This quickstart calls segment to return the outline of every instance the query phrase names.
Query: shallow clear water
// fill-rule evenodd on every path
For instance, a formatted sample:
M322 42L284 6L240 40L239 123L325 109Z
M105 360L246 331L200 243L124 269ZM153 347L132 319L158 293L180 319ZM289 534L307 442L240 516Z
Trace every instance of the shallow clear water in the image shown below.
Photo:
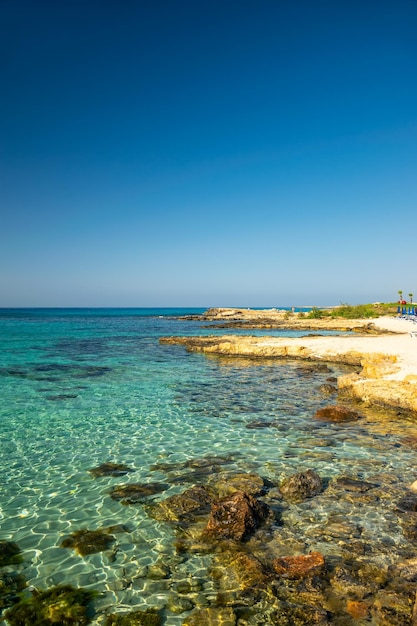
M277 486L284 477L303 469L314 468L327 480L340 475L376 480L405 487L416 478L412 470L416 461L415 448L403 442L417 436L414 421L382 411L365 410L365 419L345 426L314 421L315 409L333 402L317 390L331 373L312 371L301 362L216 358L186 352L182 347L158 344L159 336L225 332L201 328L201 323L172 318L189 310L4 310L0 312L0 539L17 541L25 560L19 568L31 586L46 588L63 582L95 589L102 594L95 603L98 613L144 606L164 607L176 584L193 576L204 580L202 593L208 603L214 594L212 581L207 575L210 556L194 554L181 557L174 548L174 531L168 524L152 520L143 504L124 506L109 497L110 487L127 482L165 482L168 489L152 498L157 501L189 487L172 479L175 474L151 469L155 463L179 463L209 455L230 456L227 471L257 472ZM384 538L391 548L382 553L384 559L396 558L395 548L413 554L390 511L364 506L360 510L337 499L319 499L288 509L283 514L284 526L294 527L294 536L306 542L306 549L331 552L334 548L318 532L327 519L339 514L360 525L368 541ZM92 529L126 523L130 532L118 534L113 550L83 557L59 544L68 533L83 528ZM136 471L120 478L94 478L87 470L108 461L127 464ZM149 579L146 568L162 560L172 568L169 578L162 580ZM166 625L181 624L185 615L165 611ZM273 422L266 428L248 428L252 423ZM348 369L330 366L335 376Z

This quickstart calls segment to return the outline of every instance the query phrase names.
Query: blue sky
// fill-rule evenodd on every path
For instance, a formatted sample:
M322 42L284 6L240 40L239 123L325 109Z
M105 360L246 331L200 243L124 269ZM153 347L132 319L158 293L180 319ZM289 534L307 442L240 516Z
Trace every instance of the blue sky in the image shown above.
M417 294L415 259L417 226L417 3L413 0L258 0L138 0L104 1L4 0L0 5L0 211L0 306L267 306L322 305L396 299L398 289Z

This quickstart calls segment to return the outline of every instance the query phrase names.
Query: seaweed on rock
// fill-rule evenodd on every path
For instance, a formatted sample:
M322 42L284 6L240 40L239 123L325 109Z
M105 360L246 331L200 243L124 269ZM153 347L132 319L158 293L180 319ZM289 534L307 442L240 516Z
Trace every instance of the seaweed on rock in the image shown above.
M358 420L363 416L358 412L340 405L331 406L327 406L317 410L314 416L315 418L326 421L340 423L350 422Z
M19 601L18 593L25 588L26 584L24 577L19 574L13 572L11 573L0 573L0 611L5 608L9 607Z
M215 626L235 626L236 622L236 615L232 607L209 607L207 608L196 608L183 622L183 626L200 626L204 624Z
M109 462L105 462L98 466L88 470L94 477L98 477L107 476L116 477L124 475L135 470L131 468L125 464Z
M88 609L91 601L97 593L80 588L75 588L69 585L63 585L50 588L45 591L37 591L29 598L23 599L6 611L5 618L11 626L86 626L91 620Z
M288 500L294 502L299 502L305 499L317 495L323 491L323 484L319 475L313 470L309 470L295 474L285 479L280 486L280 493Z
M20 549L15 542L11 541L0 540L0 566L5 566L19 563L23 560L20 553Z
M215 493L210 489L201 485L196 485L180 494L176 494L168 497L149 508L149 512L150 516L159 521L182 522L193 522L200 518L209 514L212 505L215 500Z
M146 498L166 490L169 485L162 483L132 483L121 485L115 487L109 492L112 499L120 501L125 505L141 502Z
M115 540L114 535L110 534L107 529L92 531L87 530L89 529L81 529L70 534L60 543L61 547L68 548L73 548L76 552L82 556L99 552L109 549L111 545Z
M223 472L219 477L215 475L210 477L208 481L209 486L218 494L220 498L230 495L238 491L242 491L248 495L255 496L263 495L271 484L259 475L254 473L243 472L231 474L227 472Z
M159 626L162 624L162 620L157 610L152 608L149 608L144 611L138 610L129 613L121 614L112 614L107 617L104 626Z

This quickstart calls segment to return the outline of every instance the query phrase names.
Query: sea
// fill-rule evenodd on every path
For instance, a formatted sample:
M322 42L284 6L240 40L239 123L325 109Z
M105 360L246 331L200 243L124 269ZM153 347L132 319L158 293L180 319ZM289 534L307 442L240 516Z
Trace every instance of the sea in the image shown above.
M167 626L181 625L196 608L219 606L222 580L212 574L213 553L208 550L178 550L178 526L150 515L151 507L218 473L227 479L242 473L260 475L268 486L264 499L277 513L277 522L269 537L271 553L282 556L318 551L331 558L342 558L352 542L369 546L367 558L385 570L402 559L417 557L415 542L404 534L395 505L416 478L417 427L411 416L360 405L361 419L343 425L315 419L316 410L337 401L327 391L337 376L354 371L350 366L327 364L323 367L298 361L207 356L187 351L183 346L160 344L160 337L226 333L215 324L180 317L202 313L204 309L107 309L0 309L0 541L14 541L21 551L21 563L0 568L0 572L19 572L30 589L46 590L62 583L97 591L91 624L101 624L105 615L155 607ZM323 479L323 493L302 503L284 503L278 488L288 476L313 468ZM61 544L72 532L120 526L111 548L85 556ZM161 484L161 491L132 504L124 504L109 495L114 486L132 483ZM132 471L124 476L95 476L90 470L105 463L126 464ZM337 480L343 477L372 486L337 492ZM250 331L251 335L298 336L305 333L286 330ZM256 602L251 617L238 623L256 624ZM198 581L185 592L187 581ZM192 475L195 468L208 470Z

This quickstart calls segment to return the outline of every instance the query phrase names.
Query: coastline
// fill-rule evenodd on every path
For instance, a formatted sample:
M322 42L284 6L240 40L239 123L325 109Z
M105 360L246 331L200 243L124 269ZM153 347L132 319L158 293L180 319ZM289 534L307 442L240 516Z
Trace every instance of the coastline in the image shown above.
M343 332L352 332L378 334L388 332L387 330L378 328L368 319L351 319L326 317L322 318L309 318L302 312L293 312L283 309L261 309L210 308L202 314L181 316L180 320L208 322L202 328L241 329L253 330L258 329L278 329L310 331L308 330L333 330Z
M415 475L413 471L417 442L417 423L412 414L362 406L339 395L337 411L326 413L337 397L336 377L362 367L309 361L224 357L187 353L182 346L157 344L158 336L202 334L200 322L183 323L174 318L128 315L122 310L119 315L62 315L12 316L3 320L2 351L1 455L2 513L0 545L20 558L2 571L5 584L0 593L4 611L21 610L16 581L47 594L60 584L97 592L91 611L93 624L131 620L127 611L149 609L168 626L204 624L326 624L410 624L414 607L417 554ZM385 338L416 343L407 333L410 324L388 319L400 333ZM346 339L373 345L386 337L352 332ZM289 333L316 346L341 337L306 337L299 331ZM86 554L78 538L98 549ZM247 338L268 342L267 336ZM356 620L357 608L365 618Z
M366 403L394 408L417 414L417 342L409 333L417 329L413 322L401 319L382 317L370 320L343 320L343 330L356 330L357 335L319 336L310 336L294 338L241 336L231 335L201 337L167 337L160 339L161 343L183 345L188 350L217 355L294 359L335 362L358 366L357 372L338 377L337 384L339 392ZM328 320L309 320L309 329L322 329L330 327L322 324ZM359 334L361 327L365 334Z

